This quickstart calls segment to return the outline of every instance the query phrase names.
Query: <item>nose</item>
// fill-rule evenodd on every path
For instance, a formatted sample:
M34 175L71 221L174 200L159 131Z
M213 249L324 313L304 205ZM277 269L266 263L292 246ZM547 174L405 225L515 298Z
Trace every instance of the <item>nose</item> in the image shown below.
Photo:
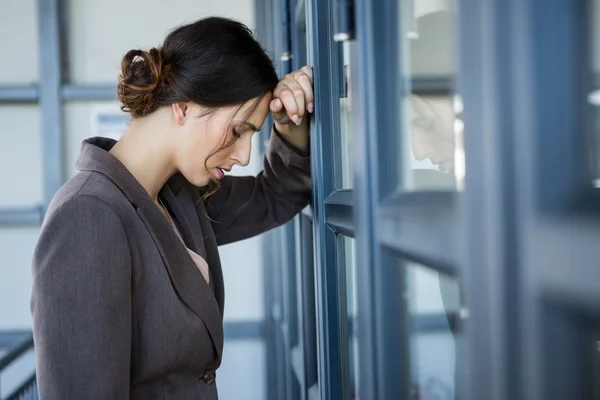
M231 156L232 160L237 164L243 167L247 166L250 161L252 144L251 139L252 141L252 136L247 134L247 137L243 137L236 141L234 150Z
M413 138L412 148L413 150L413 155L416 160L421 161L427 158L428 158L430 152L428 146L425 146L417 140L416 142Z

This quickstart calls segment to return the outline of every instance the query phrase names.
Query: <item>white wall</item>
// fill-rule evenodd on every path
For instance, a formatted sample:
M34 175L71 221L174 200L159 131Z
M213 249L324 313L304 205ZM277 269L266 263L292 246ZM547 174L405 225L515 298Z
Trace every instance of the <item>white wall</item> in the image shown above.
M42 180L40 118L37 105L0 105L0 207L23 206L32 206L42 201ZM33 247L39 232L39 227L0 228L0 330L30 328L29 304L31 277L29 265ZM0 64L0 83L19 84L35 83L38 77L36 0L2 0L0 4L0 46L6 56Z
M68 12L68 31L65 49L68 53L69 77L71 83L89 83L116 84L121 58L129 49L154 47L159 44L169 30L180 24L202 17L215 15L234 18L254 28L253 0L127 0L66 0ZM40 120L37 106L26 105L0 106L0 207L34 205L42 200L42 174L40 128ZM29 306L31 282L30 262L40 227L0 227L0 330L31 329ZM38 80L37 0L1 0L0 5L0 46L9 61L0 63L0 84L32 83ZM221 248L226 288L226 321L257 321L264 318L263 273L262 267L261 238L253 239ZM222 367L217 374L222 399L252 398L258 400L265 398L265 344L258 341L226 342ZM118 107L117 103L97 102L71 102L63 106L65 165L69 177L76 173L74 165L82 140L91 136L91 112L98 104ZM250 167L234 172L240 174L255 174L262 168L262 161L258 156L258 134L256 136L253 158ZM239 392L238 388L253 388L252 393ZM1 376L5 385L8 378Z
M37 10L37 0L1 0L0 5L0 47L3 52L2 63L0 63L0 83L27 83L38 82L38 37L36 8Z

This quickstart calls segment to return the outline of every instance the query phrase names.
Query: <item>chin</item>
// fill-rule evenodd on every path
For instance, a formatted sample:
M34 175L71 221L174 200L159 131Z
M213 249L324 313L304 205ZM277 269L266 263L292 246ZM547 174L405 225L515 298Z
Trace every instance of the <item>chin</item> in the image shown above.
M203 187L208 186L211 181L211 177L207 176L200 176L192 177L186 176L186 179L193 185L197 187Z

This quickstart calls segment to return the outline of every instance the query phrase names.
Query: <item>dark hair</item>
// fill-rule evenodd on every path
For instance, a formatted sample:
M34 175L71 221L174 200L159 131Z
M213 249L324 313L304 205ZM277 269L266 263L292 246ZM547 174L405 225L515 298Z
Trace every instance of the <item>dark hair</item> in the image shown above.
M226 18L211 17L178 27L168 34L162 46L147 51L141 50L131 50L123 57L118 86L118 95L122 105L122 110L130 113L134 118L146 116L164 106L179 102L191 102L210 108L216 108L226 106L241 105L252 99L262 97L273 90L279 81L272 62L246 25Z
M266 94L274 90L278 82L278 77L272 62L262 47L257 41L248 27L241 23L225 18L211 17L178 27L169 33L161 46L148 50L130 50L122 60L118 86L118 97L122 104L121 110L130 113L133 118L144 117L165 106L180 102L191 102L209 108L208 114L220 107L239 105L238 111L248 101L256 99L255 103L249 108L246 119L254 112ZM225 134L221 146L213 150L208 158L234 142L235 137L225 144ZM217 189L219 182L213 181Z

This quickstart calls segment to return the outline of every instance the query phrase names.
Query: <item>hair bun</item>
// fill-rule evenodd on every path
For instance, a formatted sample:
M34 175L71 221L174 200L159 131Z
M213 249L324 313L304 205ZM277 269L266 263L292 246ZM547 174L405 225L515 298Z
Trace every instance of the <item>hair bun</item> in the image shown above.
M131 50L127 52L122 61L118 85L118 97L122 105L121 110L128 112L134 117L142 117L147 115L154 111L158 108L155 101L156 97L160 91L165 80L166 69L164 65L162 48L153 48L149 51L141 50Z

